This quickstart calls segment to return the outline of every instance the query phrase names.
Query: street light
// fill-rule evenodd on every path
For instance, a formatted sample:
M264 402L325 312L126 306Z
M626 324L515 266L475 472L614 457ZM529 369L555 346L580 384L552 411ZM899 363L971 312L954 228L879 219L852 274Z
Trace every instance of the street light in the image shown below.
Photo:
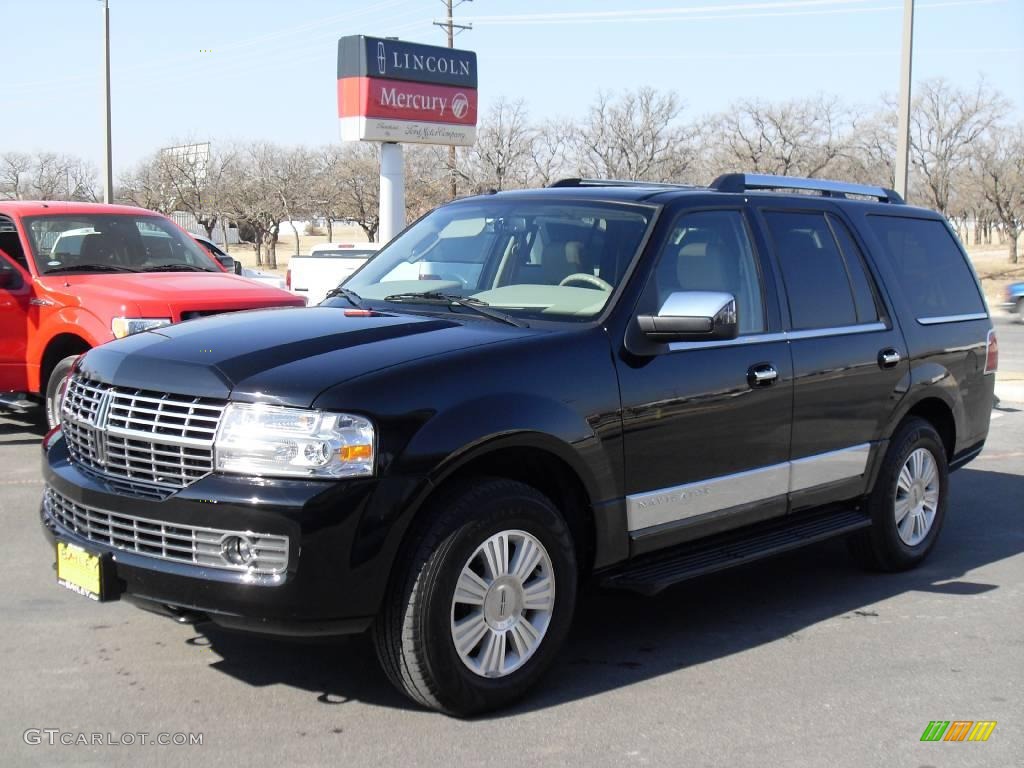
M104 175L104 202L108 204L113 202L112 148L111 125L111 101L110 68L109 17L109 9L108 0L103 0L103 15L104 47L103 64L105 88L105 152Z
M900 90L898 110L898 124L897 149L894 178L895 189L903 198L907 197L909 166L909 144L911 97L913 26L914 0L904 0L904 9Z

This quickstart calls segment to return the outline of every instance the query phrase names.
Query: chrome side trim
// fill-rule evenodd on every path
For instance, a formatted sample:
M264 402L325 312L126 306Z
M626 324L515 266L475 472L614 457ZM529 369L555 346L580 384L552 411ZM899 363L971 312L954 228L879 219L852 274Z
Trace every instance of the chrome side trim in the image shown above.
M887 330L887 327L884 323L878 322L857 325L808 330L790 331L786 332L786 336L790 339L801 339L816 338L863 333L881 331Z
M759 501L770 497L784 495L788 489L790 469L788 462L711 479L634 495L627 497L627 517L628 529L632 532L648 527L695 517L728 508Z
M917 322L922 325L931 325L988 319L987 313L972 313L968 314L941 316L922 318L917 318Z
M791 467L789 491L795 492L862 475L866 469L871 447L868 442L860 445L795 460L790 463Z
M741 336L728 340L701 342L675 342L668 344L670 351L679 351L753 344L827 337L882 331L887 330L888 326L881 322L808 330L788 331L755 335Z
M627 525L630 534L653 526L680 521L739 506L860 476L866 471L871 448L870 442L769 466L666 488L626 496Z

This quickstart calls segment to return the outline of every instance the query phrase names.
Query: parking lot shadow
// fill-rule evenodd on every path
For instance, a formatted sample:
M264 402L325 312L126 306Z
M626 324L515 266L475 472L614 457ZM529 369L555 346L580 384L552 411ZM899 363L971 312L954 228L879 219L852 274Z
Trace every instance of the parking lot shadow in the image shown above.
M38 444L45 433L44 429L30 416L17 414L1 413L0 418L0 445L10 446L15 445L31 445Z
M919 569L897 574L864 573L849 560L842 540L826 542L790 554L684 583L651 598L594 588L581 597L570 641L549 675L524 702L493 717L541 709L626 686L792 636L820 622L837 618L854 624L882 614L886 609L875 604L897 595L915 591L942 594L949 600L969 600L998 586L963 579L974 569L1024 552L1024 530L1021 526L1020 500L1024 494L1024 476L964 468L955 475L945 529L933 555ZM272 640L230 633L204 623L195 642L209 643L221 659L211 667L255 686L282 684L307 690L328 706L357 701L398 708L415 707L393 690L379 670L369 638L358 637L317 644Z

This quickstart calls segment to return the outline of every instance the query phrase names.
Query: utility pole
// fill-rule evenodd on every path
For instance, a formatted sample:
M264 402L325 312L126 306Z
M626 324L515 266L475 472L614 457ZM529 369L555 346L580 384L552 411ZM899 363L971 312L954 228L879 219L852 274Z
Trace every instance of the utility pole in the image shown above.
M457 31L472 30L472 24L458 24L453 21L453 9L464 2L469 2L473 0L459 0L455 2L451 0L442 0L446 8L446 19L442 21L434 21L434 25L445 29L447 33L447 48L454 48L454 38ZM448 146L448 161L450 180L450 195L453 200L457 195L457 159L455 146Z
M911 96L913 31L914 0L904 0L904 8L898 120L897 150L895 166L895 191L906 199L908 188Z
M104 55L103 60L105 91L105 151L104 174L104 202L108 204L113 202L112 146L111 125L111 104L110 61L109 9L108 0L103 0Z

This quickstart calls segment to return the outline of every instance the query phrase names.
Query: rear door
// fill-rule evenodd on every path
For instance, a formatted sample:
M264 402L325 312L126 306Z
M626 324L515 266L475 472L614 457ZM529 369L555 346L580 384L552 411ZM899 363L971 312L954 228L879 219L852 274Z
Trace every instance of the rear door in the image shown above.
M911 358L911 378L909 396L915 399L941 391L956 420L954 454L977 451L987 435L993 399L994 373L986 368L987 337L992 325L979 285L966 254L947 222L936 214L907 215L897 207L890 212L874 212L864 217L863 229L876 241L873 252L878 254L879 267L887 271L887 284L893 286L893 300L899 302Z
M760 207L760 213L779 268L788 305L786 314L794 374L790 499L793 509L855 497L865 491L869 461L906 387L909 365L906 345L865 260L862 246L836 206L825 204L819 208L791 209Z

